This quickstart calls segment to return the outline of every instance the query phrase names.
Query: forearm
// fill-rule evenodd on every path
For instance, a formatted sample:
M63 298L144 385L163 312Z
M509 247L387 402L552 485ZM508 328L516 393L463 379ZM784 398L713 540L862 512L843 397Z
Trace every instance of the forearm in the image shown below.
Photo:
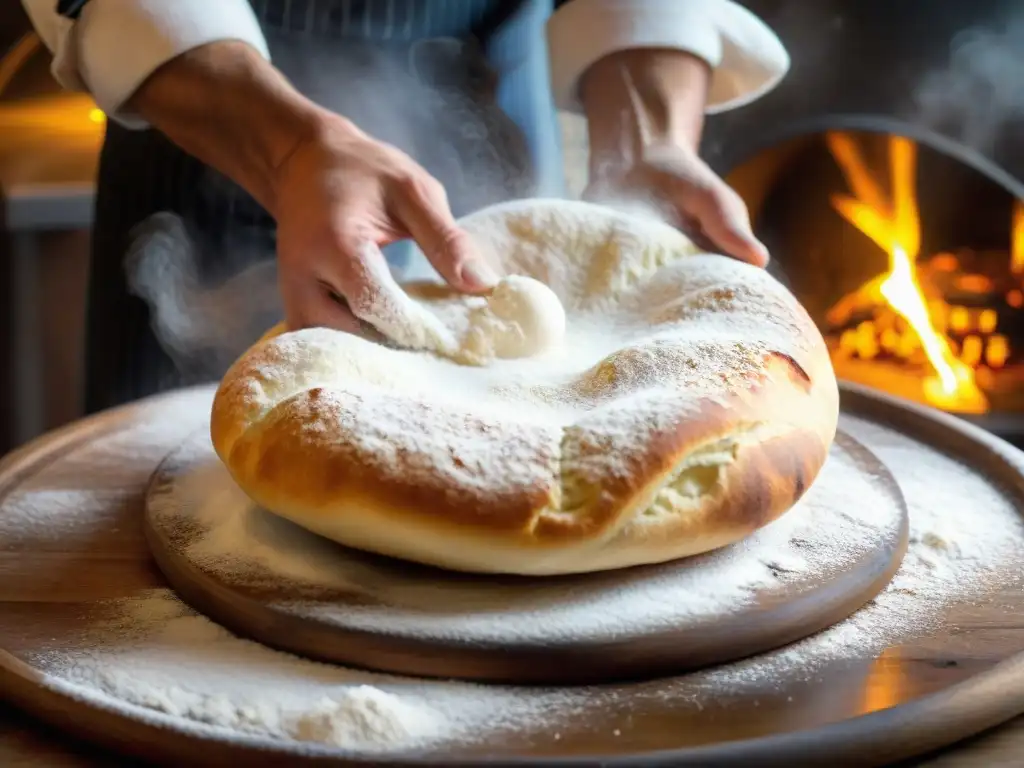
M709 113L731 109L754 100L775 87L789 68L789 57L779 38L755 15L738 3L725 0L560 0L547 26L553 96L559 108L577 112L584 111L581 90L583 75L608 56L627 51L674 51L690 54L709 64L710 74L703 110Z
M127 106L189 153L223 173L244 188L273 214L274 208L274 178L277 170L300 142L315 135L324 121L324 112L294 89L279 71L248 44L231 41L221 41L196 48L171 60L156 70L133 95Z
M586 71L580 81L580 100L587 118L592 167L605 161L639 159L648 147L666 144L696 149L703 126L711 69L705 61L687 52L661 49L621 51L602 58Z
M191 50L210 43L231 40L247 43L269 60L269 49L249 0L96 0L85 4L76 20L62 16L55 0L21 0L36 31L53 55L51 72L65 88L88 92L111 120L132 128L145 128L145 123L124 104L145 80L162 65Z

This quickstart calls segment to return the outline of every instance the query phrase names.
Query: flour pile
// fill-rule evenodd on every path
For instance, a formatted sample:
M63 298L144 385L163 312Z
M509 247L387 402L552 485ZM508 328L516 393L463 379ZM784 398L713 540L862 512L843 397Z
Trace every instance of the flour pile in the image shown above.
M388 750L440 736L444 719L429 707L415 705L381 688L356 682L348 672L308 663L238 639L219 626L190 611L168 590L153 590L134 600L99 607L104 617L93 624L85 635L83 651L59 662L64 680L80 686L79 693L88 697L98 694L177 720L195 723L234 733L268 735L336 747L366 751ZM287 687L278 685L283 678L292 681Z

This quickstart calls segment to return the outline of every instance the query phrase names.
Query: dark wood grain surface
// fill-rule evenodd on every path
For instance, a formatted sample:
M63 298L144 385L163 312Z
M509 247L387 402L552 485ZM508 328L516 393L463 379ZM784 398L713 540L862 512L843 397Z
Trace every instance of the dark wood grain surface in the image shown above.
M727 760L713 755L645 764L758 765L744 750L758 738L776 738L771 755L807 758L790 764L839 765L857 755L864 766L981 732L1024 710L1024 658L1013 659L1024 652L1024 593L1014 584L982 605L959 605L946 616L948 631L893 646L874 658L827 665L816 679L721 697L716 706L693 712L648 699L614 708L564 729L557 747L542 743L547 765L560 755L601 754L623 756L642 750L705 746L729 742ZM134 476L118 486L115 468L107 466L94 477L63 476L66 483L102 483L106 504L88 510L90 525L75 526L74 533L0 543L0 647L17 657L61 645L61 637L80 620L82 604L102 598L124 597L165 583L146 550L140 518L147 477ZM104 715L58 696L41 696L31 673L0 653L0 695L18 700L57 729L0 707L0 766L127 765L126 761L69 739L72 731L136 754L182 758L191 750L192 764L215 764L232 758L247 765L282 764L281 755L231 753L212 743L197 744L164 730L162 738L123 717ZM1002 448L938 420L848 391L846 405L874 408L877 418L935 441L944 440L976 465L982 465L1018 499L1024 499L1018 454L1001 454ZM0 476L8 486L30 476L40 461L61 461L60 454L81 444L108 439L105 433L172 401L139 405L114 423L109 415L52 437L40 455L6 460ZM996 766L1020 765L1024 749L1023 719L941 755L933 765ZM524 755L532 746L495 741L490 750ZM192 429L188 419L181 419L181 440Z

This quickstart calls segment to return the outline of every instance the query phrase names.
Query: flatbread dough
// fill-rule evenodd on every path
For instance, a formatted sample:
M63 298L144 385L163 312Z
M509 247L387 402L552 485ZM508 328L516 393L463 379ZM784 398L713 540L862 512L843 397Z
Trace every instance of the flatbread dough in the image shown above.
M838 419L838 387L822 337L794 296L764 271L724 257L700 253L681 233L665 225L583 202L532 200L492 207L464 219L462 225L498 260L502 274L528 277L549 287L565 312L564 339L548 346L555 323L539 294L512 290L508 305L425 282L407 286L409 295L459 338L482 311L518 326L534 342L529 355L469 365L429 352L394 349L351 335L320 328L269 336L250 349L224 377L213 405L211 435L218 454L239 485L261 506L302 526L349 546L452 569L527 574L552 574L599 570L670 560L730 544L785 513L811 485L828 455ZM528 316L510 299L530 294Z

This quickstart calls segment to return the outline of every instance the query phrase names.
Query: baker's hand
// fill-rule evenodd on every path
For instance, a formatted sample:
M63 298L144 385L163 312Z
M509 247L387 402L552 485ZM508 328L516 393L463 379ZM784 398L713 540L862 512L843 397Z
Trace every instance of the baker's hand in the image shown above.
M766 266L769 253L753 234L746 205L737 193L727 184L689 147L667 143L645 147L639 160L632 162L593 162L590 182L584 193L586 199L610 204L638 202L651 205L668 221L682 230L699 246L760 266Z
M246 189L278 222L279 279L288 327L299 328L320 325L353 331L360 327L354 316L366 319L387 300L400 313L411 304L393 280L379 247L411 236L441 275L456 288L473 293L496 281L454 221L442 186L405 154L366 135L347 119L325 110L297 91L261 52L243 42L223 40L194 48L159 67L137 90L126 105L186 151L216 169Z
M752 233L747 209L741 198L697 155L712 70L707 63L688 52L663 49L626 50L604 57L587 70L581 81L580 96L588 122L590 184L584 195L589 199L607 203L652 204L665 218L685 231L698 245L763 267L768 261L767 251Z
M491 288L498 278L489 265L474 249L468 235L456 225L443 186L405 153L362 132L345 119L326 118L326 124L310 138L299 143L280 166L274 186L274 212L278 225L279 279L288 328L324 326L356 332L361 320L373 319L375 307L398 291L379 247L410 236L447 283L465 292L479 292Z

